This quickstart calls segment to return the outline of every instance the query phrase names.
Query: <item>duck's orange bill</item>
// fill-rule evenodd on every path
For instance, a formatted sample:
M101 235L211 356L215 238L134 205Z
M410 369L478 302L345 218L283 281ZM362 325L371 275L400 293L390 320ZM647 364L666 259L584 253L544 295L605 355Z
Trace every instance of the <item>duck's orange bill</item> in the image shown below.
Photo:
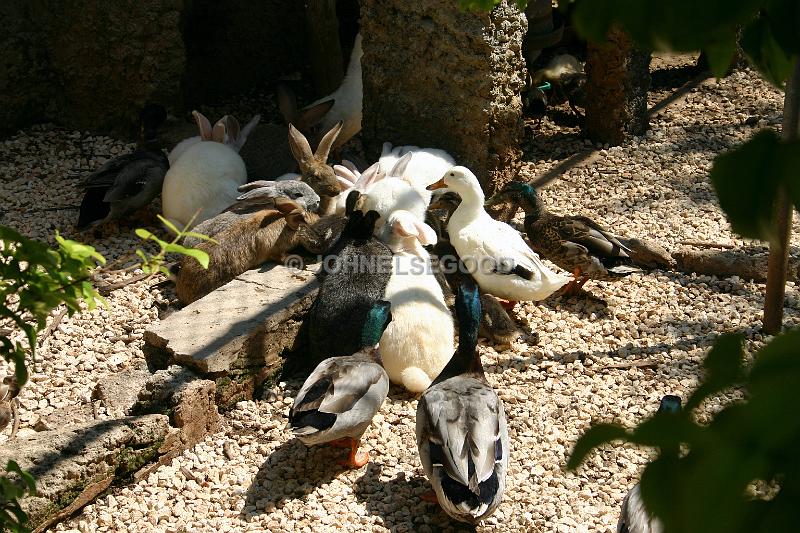
M447 187L444 181L444 178L443 178L425 188L430 191L432 191L438 189L445 188Z

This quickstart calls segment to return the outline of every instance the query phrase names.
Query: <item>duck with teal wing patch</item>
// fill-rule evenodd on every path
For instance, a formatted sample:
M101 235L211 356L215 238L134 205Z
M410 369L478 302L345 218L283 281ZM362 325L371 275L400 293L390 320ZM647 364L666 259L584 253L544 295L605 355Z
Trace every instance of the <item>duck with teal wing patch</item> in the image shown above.
M389 301L378 301L370 309L363 327L361 339L362 349L352 355L328 358L321 362L306 380L296 397L289 414L289 423L293 434L307 446L325 443L350 449L349 458L341 463L351 468L360 468L370 460L367 452L358 452L360 440L387 396L389 387L389 379L381 364L377 344L391 319Z
M447 514L457 520L474 524L492 514L502 501L509 458L509 442L507 424L502 402L486 380L477 347L477 338L481 311L478 288L474 283L467 282L459 288L456 300L456 312L459 328L459 346L450 361L419 400L416 418L416 436L422 466L433 487L436 499Z
M642 272L641 268L635 266L629 254L630 250L621 239L589 218L582 216L558 216L547 211L533 186L525 183L512 182L486 202L487 206L505 202L516 202L525 210L524 227L532 248L541 255L574 275L576 279L564 291L568 294L576 294L589 279L608 281L615 281L634 272Z
M147 205L160 194L165 174L169 168L167 156L161 151L156 140L158 127L167 119L166 111L161 105L147 104L140 113L140 135L138 147L134 152L117 157L108 161L81 182L80 186L85 192L80 206L79 217L76 227L81 229L108 221L123 218L138 209Z
M647 510L642 499L640 486L638 482L630 491L623 501L617 528L617 533L664 533L664 527L660 520ZM661 399L657 414L677 414L681 409L681 398L674 395L666 395Z

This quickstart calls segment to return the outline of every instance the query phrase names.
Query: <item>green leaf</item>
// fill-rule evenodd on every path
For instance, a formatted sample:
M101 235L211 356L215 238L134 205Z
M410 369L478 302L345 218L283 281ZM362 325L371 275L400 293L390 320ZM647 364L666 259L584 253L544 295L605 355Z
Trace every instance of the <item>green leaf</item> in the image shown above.
M785 181L783 163L778 161L779 155L779 141L774 131L762 130L744 144L717 157L712 168L710 176L721 205L731 224L733 231L745 237L770 240L773 230L773 211L777 192L781 182Z
M135 234L140 238L144 240L148 240L152 237L154 236L153 233L145 229L141 228L136 228L135 230Z
M191 231L187 231L183 233L183 237L191 237L216 244L220 244L215 239L207 235L200 233Z
M800 11L800 3L796 0L767 0L766 5L765 16L769 23L769 27L774 39L785 53L796 54L800 53Z
M9 460L6 467L6 471L9 473L15 473L20 476L20 477L25 484L27 489L30 493L34 493L36 489L35 488L35 482L33 476L27 472L21 469L17 463L13 460Z
M165 251L184 255L195 258L202 267L206 269L208 268L209 260L209 255L205 252L198 249L185 247L174 243L170 243L165 246Z
M158 218L170 231L176 235L181 235L182 232L171 222L159 214L160 215L157 215Z
M790 53L783 50L774 37L769 23L765 17L760 17L745 28L741 41L742 47L750 60L767 81L780 88L791 72L795 60Z
M741 334L726 334L718 337L704 362L706 373L704 381L692 395L686 403L685 411L690 411L695 408L706 398L738 383L742 379L741 364L743 353L742 345L744 339Z
M574 470L579 466L591 450L603 444L616 440L627 440L629 435L624 428L614 424L599 424L593 426L579 438L574 448L567 464L567 469Z
M67 254L69 256L85 263L85 260L90 258L94 259L101 264L105 264L106 260L94 247L71 240L62 238L57 230L55 233L55 238L59 245Z

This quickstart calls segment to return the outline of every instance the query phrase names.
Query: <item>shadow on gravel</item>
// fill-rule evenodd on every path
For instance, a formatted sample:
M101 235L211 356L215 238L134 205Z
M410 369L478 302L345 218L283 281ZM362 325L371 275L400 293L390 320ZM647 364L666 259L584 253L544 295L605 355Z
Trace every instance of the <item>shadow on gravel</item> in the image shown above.
M555 296L547 299L539 303L555 311L566 311L584 318L590 318L594 319L611 317L611 313L607 302L591 293L591 280L580 294L572 296Z
M434 532L446 531L465 532L475 531L475 529L452 519L436 504L425 502L421 499L421 495L431 488L429 482L422 476L399 473L394 479L386 480L381 479L381 465L372 461L366 468L365 472L355 483L354 492L357 499L364 503L369 513L382 518L384 526L392 531L416 531L425 523Z
M308 448L295 438L278 447L259 468L259 470L245 495L245 505L239 517L245 520L270 512L282 507L288 501L300 498L311 493L317 487L328 482L345 470L337 461L346 457L346 451L322 445Z

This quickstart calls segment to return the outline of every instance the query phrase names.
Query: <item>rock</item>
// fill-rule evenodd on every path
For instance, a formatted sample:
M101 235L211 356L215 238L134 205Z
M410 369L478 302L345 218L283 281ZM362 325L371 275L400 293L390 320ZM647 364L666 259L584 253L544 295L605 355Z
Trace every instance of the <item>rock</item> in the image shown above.
M4 463L12 458L24 469L29 471L37 481L37 495L21 500L22 506L32 519L29 525L34 526L67 505L90 484L114 475L127 476L155 456L168 431L168 418L164 415L145 415L121 419L94 421L62 429L40 432L26 438L19 437L13 441L0 445L0 462Z
M503 185L517 173L520 155L519 144L523 132L521 92L525 82L525 64L522 55L522 40L528 25L524 15L505 2L488 12L462 10L456 1L434 0L423 2L408 2L401 0L366 0L361 3L361 32L369 37L364 39L363 74L364 87L363 110L363 139L368 142L367 149L376 154L384 141L445 149L461 164L470 167L488 191Z
M189 369L174 365L167 369L156 371L145 384L140 393L137 402L130 410L134 413L146 413L150 412L169 413L171 425L178 430L169 436L159 450L160 453L167 454L170 458L180 451L202 440L206 435L219 429L220 420L215 401L216 386L214 381L199 379L197 375Z
M93 399L102 401L108 415L115 417L119 417L130 413L130 410L136 402L141 389L151 376L145 362L141 361L139 365L125 370L117 374L107 375L99 380L93 392Z
M172 362L182 364L206 374L246 370L254 372L275 366L282 351L293 346L300 325L298 318L308 310L317 291L318 283L313 273L272 265L261 269L248 271L227 284L149 328L143 337L151 353L166 353Z

